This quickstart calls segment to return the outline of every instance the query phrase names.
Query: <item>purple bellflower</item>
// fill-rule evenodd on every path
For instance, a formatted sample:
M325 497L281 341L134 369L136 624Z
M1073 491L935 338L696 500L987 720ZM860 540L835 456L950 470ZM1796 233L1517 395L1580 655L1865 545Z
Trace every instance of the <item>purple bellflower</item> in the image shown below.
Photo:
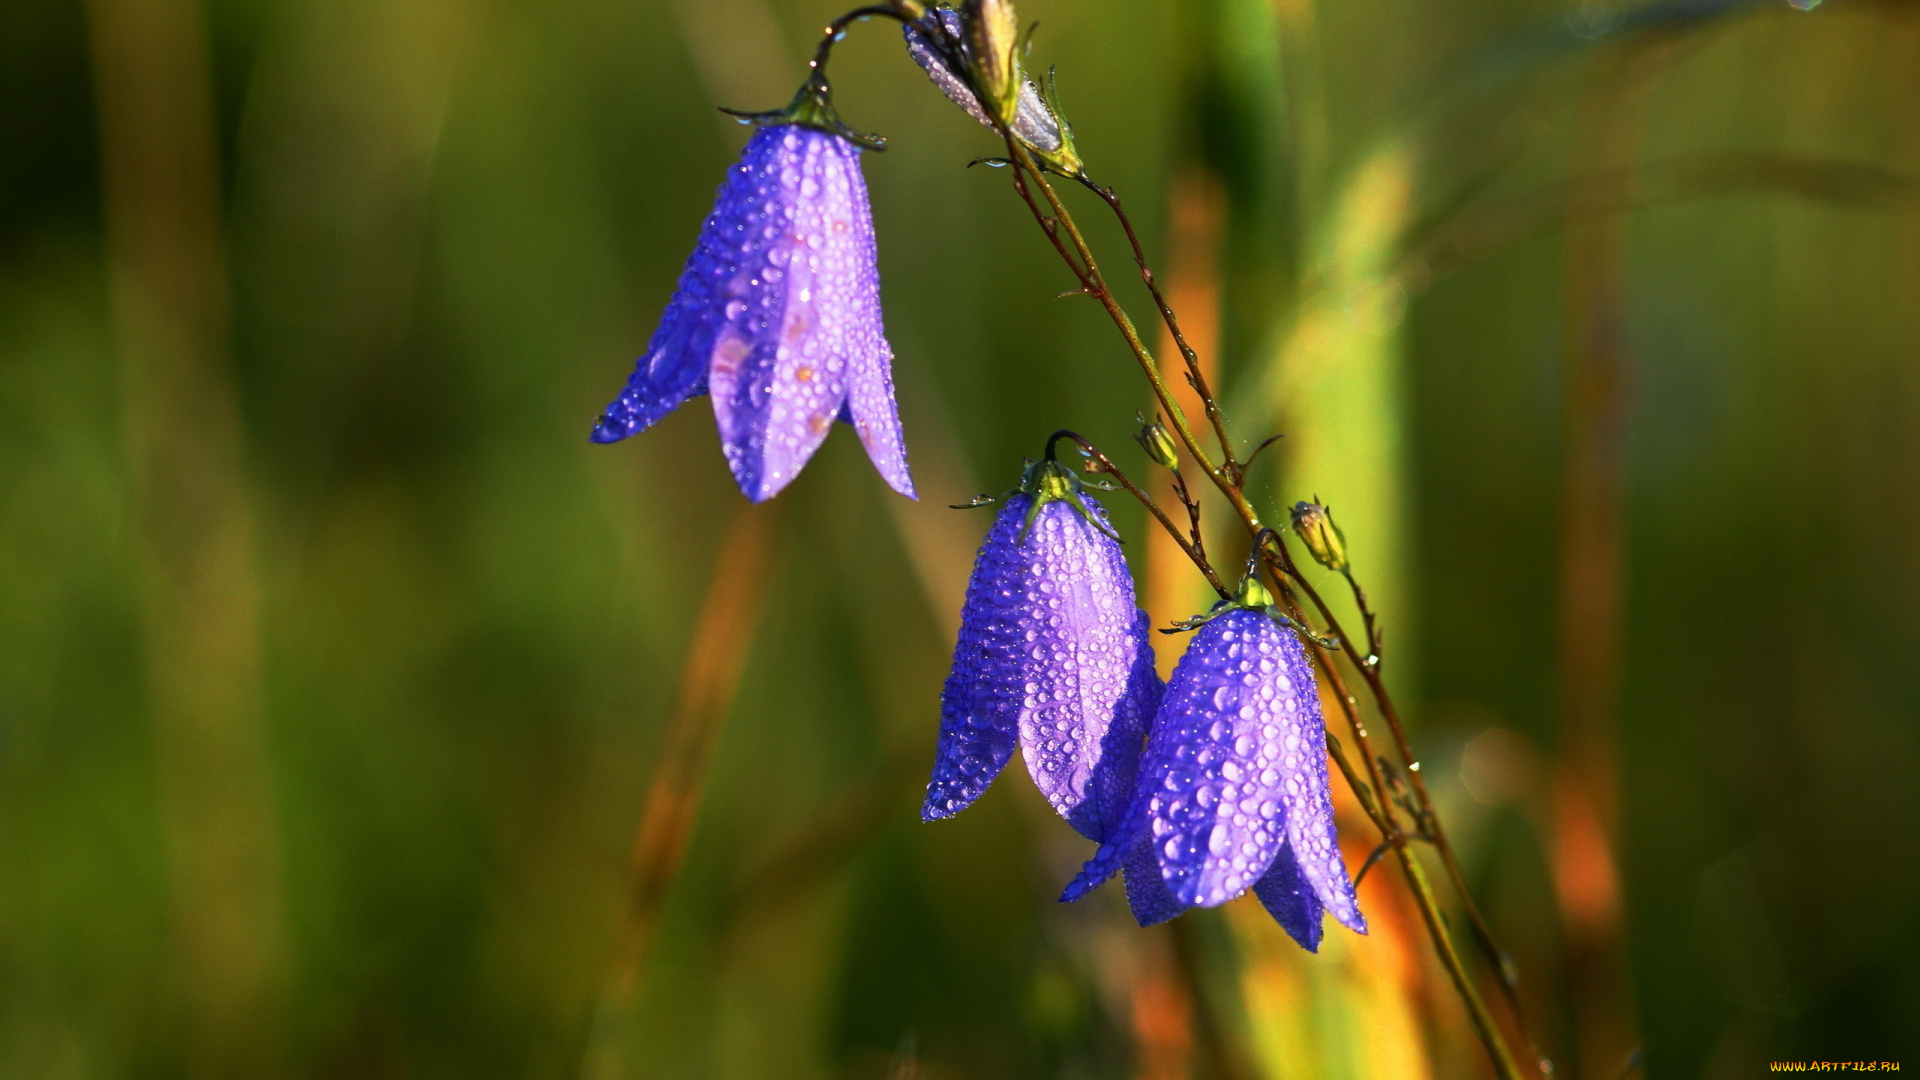
M1102 508L1081 492L1072 472L1050 460L1031 465L1018 492L1009 496L980 550L967 592L953 666L942 692L942 721L935 765L921 816L929 821L954 815L971 804L1003 769L1017 744L1039 789L1056 811L1089 840L1106 841L1131 798L1147 721L1157 708L1163 685L1154 668L1146 615L1137 608L1130 574Z
M597 421L591 439L611 443L645 430L693 396L710 392L726 459L742 492L755 503L771 498L791 482L822 443L836 419L852 424L881 476L899 493L914 497L893 390L890 347L884 335L870 210L856 143L840 134L801 123L773 123L757 130L724 183L660 323L626 387Z
M1061 898L1074 901L1123 867L1130 906L1143 926L1162 921L1192 907L1221 905L1249 889L1303 948L1318 951L1323 911L1359 934L1367 930L1336 841L1326 759L1325 731L1309 659L1297 635L1280 622L1265 589L1250 575L1236 598L1217 607L1197 632L1169 681L1138 769L1134 796L1121 822Z
M929 8L920 19L902 24L909 53L941 92L983 126L994 128L995 124L969 80L968 73L975 67L963 14L945 6ZM1074 147L1071 127L1060 118L1051 80L1045 92L1023 73L1019 73L1016 103L1009 128L1015 137L1064 175L1077 176L1082 170Z

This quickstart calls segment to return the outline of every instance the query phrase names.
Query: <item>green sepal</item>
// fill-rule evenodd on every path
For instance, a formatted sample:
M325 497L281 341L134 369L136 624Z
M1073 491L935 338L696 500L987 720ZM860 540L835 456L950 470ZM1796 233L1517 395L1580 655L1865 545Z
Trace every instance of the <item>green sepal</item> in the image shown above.
M721 111L745 123L761 126L795 125L808 127L841 137L864 149L878 152L886 150L886 139L881 135L857 132L842 121L832 103L830 86L824 74L816 70L796 93L789 105L782 109L763 112L748 112L722 107Z
M1322 648L1333 649L1341 648L1338 640L1317 634L1309 627L1285 614L1274 601L1272 594L1259 579L1257 568L1250 568L1239 584L1233 598L1220 600L1206 613L1194 616L1160 631L1164 634L1173 634L1198 629L1228 611L1245 609L1261 612L1280 625L1288 628Z
M1029 497L1031 501L1015 544L1024 543L1040 510L1050 502L1067 502L1093 527L1119 543L1120 537L1112 528L1093 515L1082 496L1082 484L1072 470L1051 459L1029 463L1017 490Z
M1082 180L1085 176L1084 165L1075 148L1073 128L1060 106L1057 85L1057 67L1051 65L1041 85L1042 101L1053 116L1060 129L1061 144L1058 149L1051 151L1042 150L1022 140L1022 144L1051 171L1067 179Z

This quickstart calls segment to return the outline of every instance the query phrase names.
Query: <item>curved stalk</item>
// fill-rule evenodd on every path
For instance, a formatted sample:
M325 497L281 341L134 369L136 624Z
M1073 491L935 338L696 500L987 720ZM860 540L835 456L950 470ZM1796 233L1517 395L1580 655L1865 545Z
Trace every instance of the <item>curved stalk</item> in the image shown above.
M1215 463L1197 438L1183 409L1170 391L1156 361L1124 308L1107 286L1085 237L1034 157L1003 128L1015 188L1086 294L1099 302L1122 335L1187 452L1237 512L1279 585L1289 579L1302 585L1283 541L1275 533L1274 556L1262 546L1264 528L1241 488L1236 470ZM1317 663L1335 689L1371 778L1370 815L1392 845L1439 958L1462 1001L1500 1080L1522 1080L1522 1073L1446 931L1444 918L1428 881L1393 814L1379 764L1354 700L1326 649L1310 641ZM1360 664L1361 675L1378 699L1404 754L1408 748L1395 711L1391 713L1375 665ZM1334 758L1359 797L1363 787L1343 752ZM1421 783L1417 788L1425 832L1435 819ZM1162 305L1143 256L1136 255L1151 288ZM1304 614L1289 588L1281 591L1297 614ZM1202 392L1211 416L1219 410L1210 393ZM1231 447L1222 437L1222 457L1231 462ZM1163 526L1178 535L1164 514L1156 514ZM1335 633L1350 652L1354 643L1342 633ZM1045 211L1033 195L1036 188L1046 203ZM1196 553L1183 539L1181 546L1191 557ZM1306 585L1319 611L1327 611ZM1457 872L1457 863L1448 857L1450 874ZM1223 422L1215 432L1224 435Z

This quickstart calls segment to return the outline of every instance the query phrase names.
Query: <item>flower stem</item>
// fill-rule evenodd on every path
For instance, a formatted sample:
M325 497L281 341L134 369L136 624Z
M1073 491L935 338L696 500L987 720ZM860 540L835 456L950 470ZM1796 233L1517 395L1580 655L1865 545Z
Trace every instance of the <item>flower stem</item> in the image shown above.
M1369 652L1366 660L1355 662L1392 734L1406 770L1421 818L1420 830L1440 854L1451 883L1463 905L1476 942L1496 976L1502 992L1517 1021L1522 1017L1512 960L1498 944L1470 892L1455 852L1434 808L1400 717L1380 672L1377 653L1372 652L1372 616L1358 585L1349 580L1369 627ZM1356 644L1312 585L1297 574L1297 569L1288 573L1307 595L1320 615L1323 622L1353 658Z
M1116 198L1104 197L1126 225L1144 279L1191 365L1190 376L1213 421L1226 465L1216 464L1204 449L1132 320L1106 284L1083 234L1034 157L1008 132L1003 130L1016 190L1086 293L1101 304L1124 338L1185 449L1234 508L1279 585L1289 579L1303 587L1351 656L1354 642L1338 629L1323 603L1298 574L1282 538L1265 529L1242 490L1217 402L1199 375L1197 361L1178 335L1177 320L1158 290L1137 239ZM1343 752L1334 755L1337 764L1393 847L1438 954L1501 1080L1520 1080L1523 1076L1485 1002L1475 989L1447 932L1436 897L1393 813L1376 755L1353 698L1326 648L1309 641L1317 662L1336 692L1366 766L1373 799L1360 795L1363 786ZM1414 760L1375 664L1355 662L1380 706L1409 765ZM1417 771L1412 769L1423 834L1443 837ZM1154 514L1203 570L1205 565L1163 512ZM1449 847L1443 847L1451 876L1465 898L1464 882ZM1303 615L1290 589L1281 589L1297 615ZM1271 553L1262 546L1263 533L1274 537ZM1496 970L1505 987L1507 970L1496 962ZM1046 203L1044 211L1033 195L1036 188ZM1474 908L1477 934L1482 925Z
M1175 313L1163 295L1132 223L1114 189L1097 184L1083 175L1079 180L1107 203L1122 226L1130 245L1143 282L1149 291L1163 321L1186 364L1190 383L1203 403L1220 448L1224 468L1237 479L1244 467L1237 461L1225 426L1223 414L1204 374L1197 354L1185 338Z
M1074 432L1064 431L1056 432L1054 438L1070 438L1097 468L1088 470L1111 476L1125 490L1132 495L1155 517L1223 599L1230 597L1232 593L1203 553L1183 535L1173 521L1151 496L1127 477L1109 457L1090 441ZM1053 446L1049 440L1049 454Z

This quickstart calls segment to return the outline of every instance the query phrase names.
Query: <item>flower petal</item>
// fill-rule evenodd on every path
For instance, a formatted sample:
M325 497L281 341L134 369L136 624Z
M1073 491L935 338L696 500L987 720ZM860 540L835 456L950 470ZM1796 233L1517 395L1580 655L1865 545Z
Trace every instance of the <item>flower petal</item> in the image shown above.
M1304 646L1292 632L1280 632L1282 662L1288 684L1299 689L1298 708L1282 711L1281 721L1287 728L1280 766L1286 778L1283 797L1287 841L1302 878L1339 922L1359 934L1368 932L1355 893L1338 845L1331 799L1324 724L1311 665Z
M590 439L601 444L618 441L646 429L691 397L708 391L708 373L718 353L735 357L753 335L746 327L767 316L754 289L746 287L766 258L765 232L770 226L785 234L790 211L779 199L777 171L768 167L780 139L774 128L758 132L717 192L715 207L707 218L660 323L624 389L597 421Z
M1124 885L1131 912L1140 926L1147 927L1168 921L1190 908L1176 899L1166 885L1150 836L1142 833L1128 849L1123 865Z
M1074 902L1101 885L1119 870L1140 843L1151 843L1151 834L1147 831L1149 800L1144 793L1137 792L1119 826L1111 830L1094 855L1066 887L1059 899L1063 903ZM1137 783L1145 784L1143 774Z
M1058 813L1090 840L1103 840L1116 789L1131 791L1148 715L1140 706L1154 697L1154 688L1141 682L1144 616L1135 606L1133 584L1116 541L1105 532L1106 516L1092 499L1085 501L1100 525L1090 522L1068 501L1050 501L1041 507L1021 545L1025 599L1021 614L1026 673L1019 729L1023 755L1035 784Z
M845 412L878 472L895 491L910 498L917 497L907 463L904 437L898 412L891 369L892 354L881 327L876 284L870 326L863 331L850 370L849 392Z
M1152 834L1170 890L1182 903L1214 907L1241 894L1266 872L1283 842L1284 783L1293 779L1284 761L1302 753L1285 740L1296 736L1303 697L1312 697L1312 684L1294 685L1282 662L1282 651L1292 637L1263 612L1235 608L1216 617L1197 632L1171 678L1142 766L1141 791L1147 793Z
M950 674L942 690L942 720L933 772L921 814L926 821L949 817L971 805L1006 765L1017 742L1018 720L1024 694L1022 624L1021 558L1014 544L1023 523L1027 502L1026 496L1014 496L1003 506L978 554L963 607L961 627Z
M843 138L810 128L786 126L764 130L754 138L772 143L766 153L746 157L775 176L773 193L758 227L765 245L761 261L745 266L728 287L743 303L742 314L757 308L762 317L742 326L732 321L719 337L708 378L726 458L742 491L755 503L772 497L790 483L822 443L845 399L857 328L868 309L860 289L875 290L870 228L855 146Z
M1267 871L1252 887L1264 907L1300 946L1310 952L1316 952L1323 935L1322 918L1324 907L1312 888L1302 877L1290 844L1284 844Z
M1135 795L1139 762L1144 752L1145 738L1165 692L1165 684L1158 674L1150 638L1150 620L1144 611L1137 611L1132 638L1134 659L1125 693L1108 734L1102 741L1099 763L1094 768L1091 786L1099 803L1100 826L1099 835L1087 833L1090 839L1103 840L1108 828L1120 825Z

